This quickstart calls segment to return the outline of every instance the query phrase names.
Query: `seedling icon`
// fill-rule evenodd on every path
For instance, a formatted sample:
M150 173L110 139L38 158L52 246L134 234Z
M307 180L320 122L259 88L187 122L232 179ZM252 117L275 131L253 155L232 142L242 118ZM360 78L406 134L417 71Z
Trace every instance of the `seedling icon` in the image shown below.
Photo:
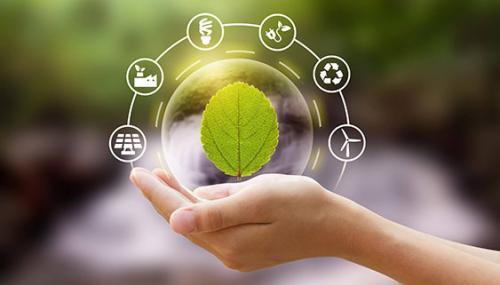
M145 68L141 68L139 65L135 65L135 68L137 72L136 75L138 77L143 77L144 75Z

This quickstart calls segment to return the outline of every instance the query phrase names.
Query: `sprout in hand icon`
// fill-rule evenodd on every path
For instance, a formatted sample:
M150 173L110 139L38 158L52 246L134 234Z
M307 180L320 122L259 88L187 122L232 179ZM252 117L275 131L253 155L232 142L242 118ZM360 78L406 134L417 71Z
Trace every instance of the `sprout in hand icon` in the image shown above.
M209 45L211 40L211 36L212 32L213 22L207 18L204 18L199 21L199 32L201 36L201 38L200 36L203 45Z

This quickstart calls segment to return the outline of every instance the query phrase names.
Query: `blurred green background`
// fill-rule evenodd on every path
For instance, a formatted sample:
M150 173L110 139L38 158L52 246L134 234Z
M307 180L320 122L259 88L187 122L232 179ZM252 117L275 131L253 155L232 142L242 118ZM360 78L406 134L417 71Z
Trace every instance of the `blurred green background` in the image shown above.
M458 182L457 193L484 211L495 226L490 236L479 242L483 245L500 249L500 150L500 1L494 0L334 1L250 1L106 0L1 0L0 5L0 91L1 95L0 128L0 233L1 266L9 273L43 241L52 224L66 208L81 205L127 169L113 160L106 147L107 137L114 127L124 121L130 102L130 91L125 82L125 71L132 61L140 57L156 57L169 45L185 35L185 26L191 17L201 12L215 13L224 22L241 22L258 23L271 13L283 13L289 15L297 25L300 39L314 49L319 55L336 54L347 59L353 71L353 77L347 90L349 107L356 124L362 127L371 142L421 150L429 154L451 171ZM68 144L87 150L75 158ZM173 67L180 71L183 65ZM149 120L149 116L137 120Z
M395 77L400 78L411 72L427 77L429 73L438 73L440 78L433 79L442 85L455 73L464 72L463 76L469 76L472 84L477 84L478 73L492 72L498 60L500 41L498 34L500 3L494 0L470 1L432 1L428 0L408 1L241 1L173 1L157 0L135 1L65 0L35 1L3 0L0 4L0 15L2 62L2 95L4 108L1 121L4 128L15 128L19 126L30 125L49 109L56 109L77 121L110 122L122 117L129 102L123 99L129 92L123 82L123 72L131 61L141 55L158 55L167 45L184 35L186 21L198 12L207 11L220 15L224 22L245 22L258 23L270 13L279 12L291 15L299 27L299 36L320 54L335 52L349 59L356 71L356 83L360 85L377 84ZM439 92L438 97L453 97L449 101L466 100L462 94ZM499 90L491 89L484 92L495 93Z

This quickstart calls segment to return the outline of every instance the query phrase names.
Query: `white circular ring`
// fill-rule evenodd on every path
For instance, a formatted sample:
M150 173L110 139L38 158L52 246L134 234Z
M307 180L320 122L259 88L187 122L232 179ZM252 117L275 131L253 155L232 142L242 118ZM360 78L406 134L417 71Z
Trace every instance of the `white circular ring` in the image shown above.
M164 79L164 73L162 68L155 60L148 58L141 58L136 60L131 64L127 70L126 76L126 80L128 85L131 90L139 95L144 96L149 96L154 94L155 93L162 87ZM130 72L134 65L141 61L146 61L154 63L159 69L161 74L161 78L160 83L153 91L146 93L140 92L136 90L135 89L130 82L129 77Z
M196 15L188 22L188 24L186 30L186 35L189 42L193 47L199 50L204 51L209 51L214 49L218 47L221 43L224 37L225 29L224 31L224 26L222 22L218 17L213 14L209 13L201 13ZM196 18L200 17L202 16L208 16L214 18L220 26L221 30L221 35L218 41L215 45L212 46L207 48L201 47L195 44L192 40L190 34L190 29L191 25Z
M313 76L314 82L319 89L327 93L334 93L342 91L348 84L350 82L351 74L350 68L346 61L342 58L338 56L330 55L324 57L317 61L313 69ZM347 70L347 79L344 84L340 87L333 90L327 89L321 86L318 82L316 76L316 72L319 65L322 62L327 59L335 59L340 61L346 66Z
M358 159L364 153L366 146L366 139L363 132L356 126L355 126L351 124L344 124L335 128L330 134L328 140L328 147L330 152L334 157L340 161L345 162L352 162ZM347 127L355 129L359 134L360 132L362 139L362 148L359 154L352 158L347 159L339 157L333 150L332 147L332 139L334 134L340 129L344 128Z
M277 51L275 52L283 51L287 49L292 46L296 39L297 34L297 30L295 24L291 18L283 14L276 13L268 16L263 20L259 26L259 38L262 44L268 49L272 51ZM293 32L294 32L293 38L288 45L282 48L275 48L268 46L262 37L262 28L265 22L272 17L282 17L288 20L291 24L293 28Z
M129 163L134 162L140 159L144 154L146 150L147 146L147 140L145 135L142 130L137 127L133 125L123 125L115 129L109 138L109 142L108 143L109 149L113 156L118 160L125 163ZM119 157L114 153L113 148L113 138L116 133L117 132L125 128L131 128L139 132L142 137L143 141L144 141L142 150L140 154L132 159L129 160L123 159Z
M263 20L260 25L253 24L239 23L229 24L232 26L251 26L259 29L259 38L262 44L267 48L273 51L282 51L290 47L295 42L297 42L296 35L297 37L297 30L294 22L288 17L282 14L272 14ZM313 70L313 78L316 85L322 90L327 93L332 93L339 92L341 95L341 91L346 87L350 80L351 73L349 65L341 58L337 56L328 56L320 59L313 51L303 44L301 45L318 60ZM328 142L330 151L334 157L345 163L358 159L363 153L366 147L366 140L361 130L348 122L349 123L337 127L330 135ZM267 46L263 41L261 33L262 25L266 20L273 16L282 16L286 18L291 22L294 29L294 35L293 40L287 47L280 49L275 49ZM347 65L348 75L348 79L342 88L333 91L322 88L316 81L315 71L319 62L328 57L338 58ZM347 160L337 157L333 151L330 142L334 133L341 127L351 127L356 129L362 135L363 143L362 151L354 158ZM189 26L194 19L195 18L202 15L209 15L217 19L222 28L222 34L216 46L209 48L201 48L195 45L191 40L188 33L187 38L191 45L200 50L206 51L213 49L218 46L223 39L225 30L224 29L224 25L215 15L208 13L202 13L197 15L190 20L187 30L189 30ZM134 99L132 101L130 109L132 109L134 104ZM144 151L146 147L146 138L143 134L145 144ZM342 173L337 182L338 185L342 177ZM162 84L163 82L163 71L160 66L162 74ZM347 107L344 103L344 108L347 112ZM138 92L135 92L140 95L145 95ZM123 160L118 158L120 161L129 162ZM126 126L134 127L135 126L127 125ZM114 131L111 137L111 139L114 135ZM127 77L127 83L128 81L128 75ZM166 51L170 50L170 48ZM142 133L142 132L138 129Z

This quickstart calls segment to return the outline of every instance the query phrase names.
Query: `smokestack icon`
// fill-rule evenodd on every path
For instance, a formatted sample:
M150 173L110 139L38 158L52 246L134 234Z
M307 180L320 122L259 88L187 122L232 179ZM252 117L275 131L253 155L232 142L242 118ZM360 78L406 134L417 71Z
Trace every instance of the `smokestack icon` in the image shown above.
M199 32L201 36L200 38L203 45L209 45L211 41L211 36L212 32L213 22L207 18L204 18L199 21Z

